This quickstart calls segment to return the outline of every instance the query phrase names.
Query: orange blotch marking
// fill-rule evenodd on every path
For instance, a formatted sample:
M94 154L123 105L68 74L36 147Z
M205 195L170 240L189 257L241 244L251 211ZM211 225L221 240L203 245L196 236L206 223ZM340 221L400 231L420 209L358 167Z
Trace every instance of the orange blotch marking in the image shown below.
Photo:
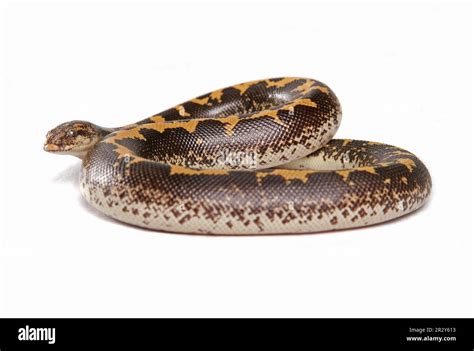
M189 119L191 120L179 121L174 121L154 123L148 123L132 129L119 132L117 135L113 137L112 141L120 140L126 138L132 138L145 139L141 133L139 133L140 130L145 128L154 130L162 133L163 132L168 129L182 128L191 133L195 132L198 123L204 119Z
M217 90L215 91L210 94L210 98L214 100L218 100L216 101L221 102L221 98L223 94L223 91L221 90Z
M309 175L320 172L316 170L296 170L280 169L276 169L271 172L256 172L257 181L261 184L262 179L268 176L279 176L284 178L286 183L289 184L291 181L296 180L303 181L301 182L306 183Z
M349 176L352 172L359 171L364 171L373 174L377 175L376 169L374 167L370 167L366 166L368 167L362 167L346 170L340 170L335 172L340 175L345 182L347 181Z
M114 136L109 139L114 142L116 141L128 138L136 139L145 140L147 139L139 132L142 130L142 126L138 127L133 127L135 128L120 131Z
M276 87L278 88L283 87L299 79L300 78L288 77L277 81L276 82L268 80L264 80L267 85L267 87Z
M329 94L329 89L326 87L321 86L317 85L315 87L315 81L311 80L307 80L306 82L300 85L291 91L301 92L305 94L308 93L313 90L318 90L326 94Z
M356 169L358 171L363 171L373 174L377 175L376 169L373 167L361 167Z
M247 91L248 87L249 88L259 82L260 81L255 81L253 82L249 82L235 85L232 87L238 90L239 90L241 96L242 95Z
M150 121L151 120L155 122L166 122L165 118L159 115L155 115L155 116L150 117Z
M411 159L399 159L398 162L406 166L410 173L413 171L416 166L415 162Z
M184 106L180 105L176 107L177 112L178 110L179 115L183 117L187 117L192 116L185 110Z
M341 171L337 171L335 172L341 176L343 181L345 182L347 181L349 176L352 171L353 170L339 170Z
M200 98L195 98L191 100L191 102L201 105L206 105L209 101L209 97L204 97L206 98L198 99Z
M191 119L193 120L181 121L176 121L157 124L152 126L151 128L162 133L163 132L168 129L171 129L182 128L191 133L192 133L196 130L197 126L200 121L199 119Z

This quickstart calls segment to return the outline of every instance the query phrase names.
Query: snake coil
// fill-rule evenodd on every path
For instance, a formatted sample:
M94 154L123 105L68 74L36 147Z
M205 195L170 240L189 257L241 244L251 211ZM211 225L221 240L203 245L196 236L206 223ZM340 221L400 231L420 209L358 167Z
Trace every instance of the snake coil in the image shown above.
M117 220L142 227L171 232L207 234L263 234L316 232L364 226L386 221L404 215L421 207L430 193L431 179L428 170L415 155L397 147L375 142L344 139L332 139L340 124L342 113L338 99L327 85L312 79L287 77L253 81L235 85L200 96L134 124L119 128L104 128L85 121L72 121L60 125L48 133L44 149L49 152L75 155L83 160L80 182L81 193L93 207Z

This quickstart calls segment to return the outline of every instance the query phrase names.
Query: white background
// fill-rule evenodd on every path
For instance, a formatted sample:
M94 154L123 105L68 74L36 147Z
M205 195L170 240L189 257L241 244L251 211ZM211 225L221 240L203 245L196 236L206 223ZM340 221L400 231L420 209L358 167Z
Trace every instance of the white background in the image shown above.
M11 2L2 6L3 109L1 115L1 141L2 211L0 261L0 315L20 317L85 316L291 316L342 317L473 317L472 132L472 9L470 5L391 4L260 4L222 5L110 4L23 4ZM378 141L400 146L417 154L430 169L435 187L430 202L414 215L383 225L328 234L266 237L206 237L158 233L120 224L93 211L80 197L76 179L81 162L76 158L50 155L41 150L46 132L60 123L74 119L86 119L103 126L119 126L134 122L188 99L217 88L249 80L280 76L303 76L322 80L336 92L343 106L343 122L337 136Z

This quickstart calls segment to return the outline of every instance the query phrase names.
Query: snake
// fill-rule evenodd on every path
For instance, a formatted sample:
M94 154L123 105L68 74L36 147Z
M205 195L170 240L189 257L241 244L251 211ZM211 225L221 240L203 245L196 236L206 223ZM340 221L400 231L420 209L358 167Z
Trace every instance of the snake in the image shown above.
M199 96L135 123L116 128L107 128L82 120L73 120L59 125L47 133L44 150L51 153L73 155L82 160L79 182L81 194L91 206L108 216L131 225L170 233L232 235L291 234L325 232L373 225L391 220L419 209L429 197L432 185L429 171L419 158L404 149L379 142L333 138L341 122L342 114L341 104L332 90L325 84L314 79L295 77L280 77L240 83Z

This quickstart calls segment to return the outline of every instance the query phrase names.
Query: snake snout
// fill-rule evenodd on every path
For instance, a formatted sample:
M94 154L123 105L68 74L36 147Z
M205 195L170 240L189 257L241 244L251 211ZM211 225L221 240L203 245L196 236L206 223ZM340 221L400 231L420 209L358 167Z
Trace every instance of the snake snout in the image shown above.
M60 149L56 144L46 143L45 143L43 149L48 152L60 151L58 150Z

